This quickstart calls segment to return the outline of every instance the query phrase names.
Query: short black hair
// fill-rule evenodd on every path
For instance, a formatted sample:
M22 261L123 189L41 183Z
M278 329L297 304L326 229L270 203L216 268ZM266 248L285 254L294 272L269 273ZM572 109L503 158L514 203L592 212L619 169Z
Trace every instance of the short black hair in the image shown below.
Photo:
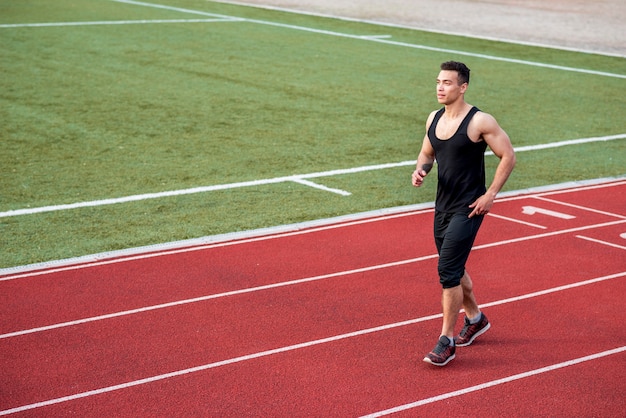
M469 84L470 78L470 70L464 63L453 61L448 61L441 64L441 70L448 71L455 71L458 73L458 77L459 85L462 85L464 82Z

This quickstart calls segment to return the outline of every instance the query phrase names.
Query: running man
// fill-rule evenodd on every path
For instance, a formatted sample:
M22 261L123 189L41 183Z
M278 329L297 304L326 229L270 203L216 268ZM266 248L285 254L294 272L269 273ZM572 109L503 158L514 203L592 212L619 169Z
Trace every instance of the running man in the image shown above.
M425 356L424 361L439 366L444 366L454 359L456 346L467 346L491 327L487 318L479 309L474 295L472 281L464 267L485 214L489 212L497 195L513 170L516 158L509 137L492 116L465 102L464 95L468 87L471 70L463 63L450 61L441 64L441 70L437 78L437 99L444 107L431 113L426 121L426 132L411 181L415 187L420 187L436 160L438 171L437 195L435 205L434 238L439 255L438 270L442 291L443 324L440 338L433 350ZM486 189L484 155L487 145L500 160L491 185ZM455 337L454 331L461 306L465 311L465 324L459 335Z

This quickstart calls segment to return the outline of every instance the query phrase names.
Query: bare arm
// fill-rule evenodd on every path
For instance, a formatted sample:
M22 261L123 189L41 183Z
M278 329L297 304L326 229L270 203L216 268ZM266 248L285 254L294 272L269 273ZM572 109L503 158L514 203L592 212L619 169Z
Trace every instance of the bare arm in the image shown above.
M482 112L477 115L475 128L479 131L482 137L493 152L500 160L496 169L493 180L486 193L469 206L473 209L469 216L480 215L488 213L492 206L497 194L502 188L509 177L516 163L516 157L510 139L506 133L492 116Z
M421 149L417 159L416 168L412 175L412 184L416 187L421 186L426 175L429 173L433 166L435 159L435 153L426 133L423 140ZM427 131L434 117L435 112L432 112L429 116L426 125L426 131Z

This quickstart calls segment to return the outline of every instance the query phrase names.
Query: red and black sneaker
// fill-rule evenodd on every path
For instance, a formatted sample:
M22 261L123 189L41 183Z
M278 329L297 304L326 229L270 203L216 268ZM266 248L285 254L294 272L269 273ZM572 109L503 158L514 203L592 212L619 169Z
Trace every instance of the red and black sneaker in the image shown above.
M487 331L491 326L486 316L481 312L481 317L479 321L472 325L466 315L465 320L464 319L465 324L459 335L454 339L456 346L469 346L473 342L475 338L481 335Z
M445 336L441 336L437 344L433 350L424 357L423 361L437 366L444 366L448 363L455 358L455 346L451 344L449 339Z

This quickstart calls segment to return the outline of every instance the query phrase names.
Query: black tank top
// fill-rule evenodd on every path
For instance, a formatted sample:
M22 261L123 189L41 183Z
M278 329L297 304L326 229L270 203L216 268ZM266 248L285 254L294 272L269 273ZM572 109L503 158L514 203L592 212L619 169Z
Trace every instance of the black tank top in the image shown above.
M438 181L436 203L436 210L449 213L468 213L472 211L468 206L486 192L485 177L484 155L487 145L484 141L474 142L467 136L467 128L471 119L479 109L473 106L453 136L445 141L436 137L436 127L439 120L445 112L445 108L440 109L436 114L428 130L428 137L435 152L438 170Z

